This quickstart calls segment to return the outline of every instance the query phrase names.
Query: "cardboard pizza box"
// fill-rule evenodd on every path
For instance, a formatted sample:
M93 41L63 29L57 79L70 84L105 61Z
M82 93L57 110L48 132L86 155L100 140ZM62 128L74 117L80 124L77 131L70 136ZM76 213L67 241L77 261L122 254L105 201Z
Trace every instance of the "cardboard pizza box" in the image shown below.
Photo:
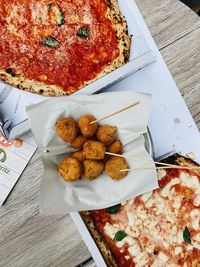
M139 26L136 22L135 18L134 9L130 9L130 0L119 0L120 9L123 14L126 18L128 24L129 34L133 36L132 39L131 51L130 56L130 60L127 64L97 80L84 88L75 93L77 94L92 94L100 91L124 78L148 65L156 60L155 55L151 50L141 31ZM0 130L8 139L12 139L21 135L28 131L30 128L27 119L26 110L26 106L30 104L37 103L43 101L48 98L22 91L0 82L0 89L2 89L0 92L0 118L2 122L0 120Z

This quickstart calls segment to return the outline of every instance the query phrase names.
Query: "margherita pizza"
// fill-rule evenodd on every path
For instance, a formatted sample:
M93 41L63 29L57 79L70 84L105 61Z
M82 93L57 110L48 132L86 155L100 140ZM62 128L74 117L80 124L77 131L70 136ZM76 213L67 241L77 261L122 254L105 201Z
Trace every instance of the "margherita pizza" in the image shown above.
M117 0L14 0L0 1L0 79L14 86L27 91L44 95L58 96L59 95L68 95L78 90L86 85L128 62L130 46L130 38L128 35L126 22L119 10Z
M120 204L110 208L82 213L83 218L109 266L128 267L180 267L200 267L200 173L195 171L180 169L163 169L158 171L159 186L161 187L153 192L147 193L128 201L122 205ZM167 162L190 166L196 163L188 159L178 155L168 158Z

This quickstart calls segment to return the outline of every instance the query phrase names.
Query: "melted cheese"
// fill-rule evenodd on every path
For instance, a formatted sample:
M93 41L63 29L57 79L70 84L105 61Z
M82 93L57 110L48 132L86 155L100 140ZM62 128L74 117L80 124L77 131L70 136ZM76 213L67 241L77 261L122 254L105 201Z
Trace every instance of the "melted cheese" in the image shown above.
M47 24L49 23L48 6L48 5L44 3L46 2L41 2L41 1L37 3L36 4L34 3L33 2L30 6L31 10L31 13L33 24L37 25L36 24L48 25Z
M188 173L182 172L180 178L181 181L183 185L193 190L194 190L195 194L195 198L193 203L194 203L195 206L199 206L200 204L200 184L199 180L197 176L190 176Z
M127 243L129 255L136 266L166 267L179 267L176 263L180 259L184 260L185 255L191 255L193 248L200 249L200 211L195 205L199 204L200 188L198 177L194 175L192 176L184 171L180 171L180 176L172 179L160 190L148 193L141 196L141 204L137 202L133 199L129 201L123 206L126 220L111 227L107 223L105 229L112 239L118 229L125 231L127 235L122 241L116 242L116 246L123 249ZM192 246L183 242L183 230L186 225L192 232ZM188 190L180 190L180 186L184 189L191 188L191 192L195 192L191 196L194 200L194 207L186 204L182 205L182 201L191 201L185 197L184 193ZM166 176L167 172L162 170L159 174L160 178ZM160 253L154 254L154 250ZM190 265L184 264L185 267ZM190 212L187 211L189 207Z
M141 253L137 255L137 256L134 260L136 264L135 265L136 267L147 266L149 259L148 253L144 251L144 252Z
M126 237L121 241L117 241L116 245L118 246L116 247L122 248L120 247L124 247L122 246L126 243L130 246L132 246L133 245L135 241L134 240L132 237L126 236L128 237Z
M177 255L181 253L182 252L182 248L177 246L176 248L175 246L175 255Z
M106 234L112 239L114 239L114 237L117 231L119 231L119 227L109 224L111 223L106 223L105 227L104 228Z
M15 5L10 5L7 10L8 13L6 17L7 25L8 30L14 35L18 37L20 37L20 33L18 31L18 25L23 23L23 7L21 10L21 17L20 15L20 11L19 6ZM21 37L23 37L22 35Z
M190 214L191 218L191 222L193 229L198 230L200 230L200 210L196 209L195 209L191 211Z
M131 227L135 224L136 220L136 217L134 212L130 211L127 212L127 213L129 225Z
M180 180L177 178L173 179L161 190L160 196L161 195L163 197L168 197L169 194L172 186L173 186L180 183Z
M158 180L160 180L164 177L165 177L167 173L166 170L163 169L159 169L158 172Z
M136 239L132 239L133 242L131 243L128 249L128 250L130 254L130 255L136 257L139 253L140 255L141 251L139 243Z
M151 197L153 192L152 191L147 193L146 193L141 196L141 200L145 203L147 202L150 197Z
M170 257L168 257L162 252L160 252L158 256L158 257L163 263L167 263L167 262L169 258Z

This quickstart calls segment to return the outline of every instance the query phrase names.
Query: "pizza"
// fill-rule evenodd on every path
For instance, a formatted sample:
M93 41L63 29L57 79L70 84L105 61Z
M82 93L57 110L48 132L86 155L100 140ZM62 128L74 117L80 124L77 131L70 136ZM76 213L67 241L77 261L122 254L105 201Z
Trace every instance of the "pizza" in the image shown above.
M0 80L21 89L34 93L52 96L68 95L80 89L126 63L129 58L131 37L128 34L126 20L120 12L117 0L19 0L0 0Z
M159 169L158 173L159 189L153 191L142 195L127 201L126 203L117 205L106 209L82 212L82 216L86 224L98 246L108 266L127 267L180 267L200 267L200 173L194 170L178 169ZM165 162L181 165L191 166L197 164L192 161L177 154L167 159Z

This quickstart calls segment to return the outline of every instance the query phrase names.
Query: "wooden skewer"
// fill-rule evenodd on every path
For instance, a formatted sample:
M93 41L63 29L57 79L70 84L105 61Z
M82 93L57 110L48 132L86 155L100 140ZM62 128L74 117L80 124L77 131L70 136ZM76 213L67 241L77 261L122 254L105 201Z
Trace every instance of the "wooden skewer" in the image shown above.
M105 154L109 154L108 155L121 157L126 159L139 160L143 161L144 159L139 158L135 157L130 157L119 154L112 153L108 152L105 152ZM172 166L178 166L176 165L169 164L167 163L163 163L155 161L154 162L154 163L159 165L166 166L170 166L174 167ZM150 160L145 160L145 162L153 162Z
M200 167L196 166L190 166L192 167L186 166L182 166L172 165L170 166L156 167L152 167L136 168L124 169L120 170L121 172L134 171L152 170L167 169L172 169L170 168L179 169L190 170L199 169Z
M147 167L150 168L156 169L159 168L157 169L171 168L188 169L200 169L200 167L198 166L180 166L172 164L165 163L154 161L155 164L165 166L167 167ZM138 160L142 160L140 161L144 160L136 157L129 157L119 154L112 153L108 152L105 152L105 154L124 158L127 159ZM145 162L151 162L151 160L145 160ZM141 169L147 169L145 168L138 168ZM137 167L136 169L138 169ZM129 170L128 168L127 170Z
M113 113L111 113L111 114L101 118L93 121L89 123L92 124L93 124L101 121L113 116L118 114L129 109L138 105L139 104L140 104L139 100L138 102L136 102L128 106Z

